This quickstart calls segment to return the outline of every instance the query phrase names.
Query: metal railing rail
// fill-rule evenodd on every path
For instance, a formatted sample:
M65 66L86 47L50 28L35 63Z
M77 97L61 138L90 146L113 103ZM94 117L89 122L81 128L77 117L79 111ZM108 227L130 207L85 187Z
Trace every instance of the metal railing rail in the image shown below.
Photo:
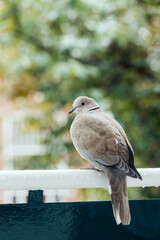
M32 190L43 189L41 190L50 189L61 189L84 188L109 188L108 180L106 176L102 173L91 170L16 170L12 171L0 171L0 190ZM128 187L149 187L153 186L157 187L160 186L160 168L142 168L138 170L142 176L143 180L135 179L127 177L127 183Z

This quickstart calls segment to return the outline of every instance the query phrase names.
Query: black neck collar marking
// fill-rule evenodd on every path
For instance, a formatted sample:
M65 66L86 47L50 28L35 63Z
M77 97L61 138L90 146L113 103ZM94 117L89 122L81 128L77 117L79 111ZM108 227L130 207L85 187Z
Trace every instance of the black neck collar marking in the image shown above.
M89 111L100 109L100 107L97 107L89 109Z

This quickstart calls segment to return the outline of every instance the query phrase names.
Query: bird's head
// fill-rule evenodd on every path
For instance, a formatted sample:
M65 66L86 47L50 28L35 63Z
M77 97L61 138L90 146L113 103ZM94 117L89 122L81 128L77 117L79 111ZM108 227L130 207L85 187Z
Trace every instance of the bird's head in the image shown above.
M78 114L84 113L89 111L96 110L100 108L94 99L84 96L79 96L81 97L76 98L73 103L73 108L69 113L70 115L73 111L74 112Z

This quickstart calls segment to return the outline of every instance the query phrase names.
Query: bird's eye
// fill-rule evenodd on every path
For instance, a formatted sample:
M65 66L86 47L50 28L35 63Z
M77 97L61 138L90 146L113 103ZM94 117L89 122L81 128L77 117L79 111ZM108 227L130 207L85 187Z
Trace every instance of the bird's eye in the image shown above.
M86 105L84 104L86 103L82 102L82 106Z

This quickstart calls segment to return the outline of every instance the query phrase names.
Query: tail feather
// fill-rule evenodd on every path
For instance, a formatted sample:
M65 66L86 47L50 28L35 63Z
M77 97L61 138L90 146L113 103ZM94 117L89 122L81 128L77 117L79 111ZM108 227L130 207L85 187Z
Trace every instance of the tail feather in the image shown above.
M129 224L131 219L127 193L127 189L126 176L114 170L109 169L108 171L107 169L107 174L109 179L109 183L111 187L111 192L112 190L111 196L113 212L115 219L117 223L118 224L122 223L123 225L127 225Z

